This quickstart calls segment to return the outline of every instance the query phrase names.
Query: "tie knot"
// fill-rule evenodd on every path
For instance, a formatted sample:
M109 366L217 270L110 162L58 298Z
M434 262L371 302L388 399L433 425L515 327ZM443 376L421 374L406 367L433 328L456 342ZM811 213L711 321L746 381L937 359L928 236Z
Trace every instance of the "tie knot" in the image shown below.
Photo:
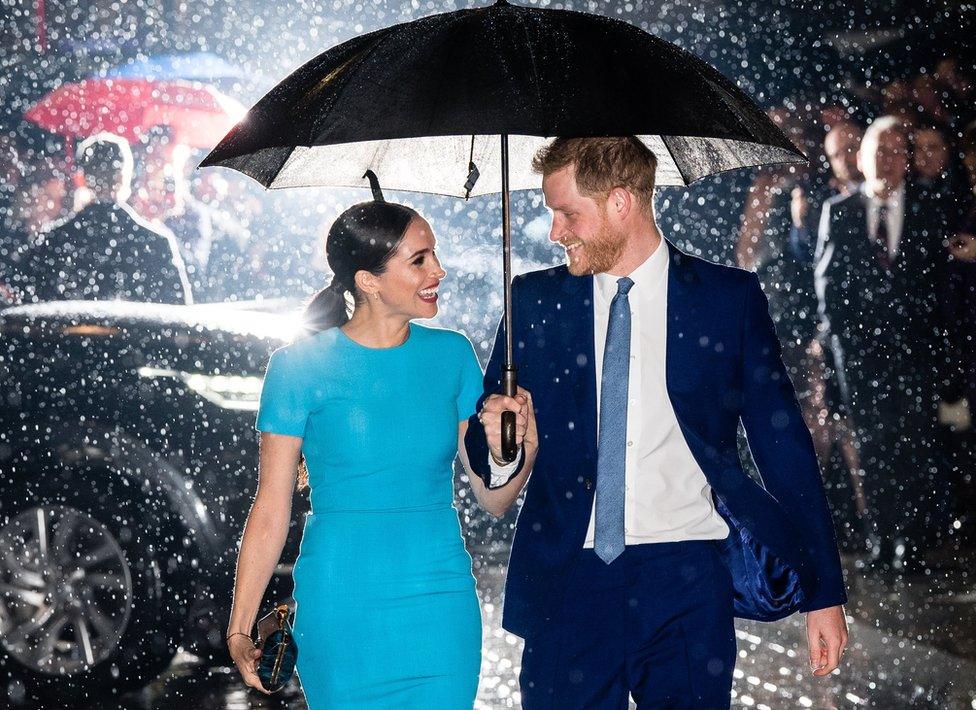
M618 294L626 296L634 284L633 280L628 277L622 277L617 281L618 285Z

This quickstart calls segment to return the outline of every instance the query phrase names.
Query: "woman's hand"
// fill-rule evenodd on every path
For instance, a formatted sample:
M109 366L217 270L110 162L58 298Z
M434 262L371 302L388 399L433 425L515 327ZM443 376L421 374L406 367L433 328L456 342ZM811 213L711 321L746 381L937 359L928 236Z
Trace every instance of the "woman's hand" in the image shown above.
M301 437L262 432L260 443L259 478L257 491L245 526L239 551L233 598L228 626L228 649L246 684L266 693L256 673L260 652L241 630L252 628L262 597L273 574L286 541L291 517L291 507L302 443Z
M227 639L228 649L232 658L240 673L245 684L266 694L271 695L263 686L257 674L257 668L261 654L261 650L255 646L248 636L238 634L234 634Z

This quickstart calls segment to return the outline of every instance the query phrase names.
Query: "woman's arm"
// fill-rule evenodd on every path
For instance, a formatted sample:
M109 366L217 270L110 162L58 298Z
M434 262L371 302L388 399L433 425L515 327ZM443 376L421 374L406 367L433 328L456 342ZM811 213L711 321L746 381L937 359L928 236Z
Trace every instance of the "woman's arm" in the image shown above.
M292 497L295 486L302 442L301 437L262 432L260 444L259 479L257 491L244 530L239 552L228 635L240 632L249 636L256 620L263 595L278 562L286 540L291 516ZM260 689L260 684L250 665L237 662L246 683ZM236 645L229 642L244 642L244 638L236 636L228 641L233 652Z
M525 458L525 462L518 474L502 487L488 489L483 480L471 468L464 441L468 426L468 420L459 421L458 451L461 461L471 483L472 489L480 505L496 518L502 518L518 496L531 474L538 451L538 438L535 417L530 393L519 386L519 396L525 398L522 404L524 413L517 413L516 434L516 443L522 446L522 454Z

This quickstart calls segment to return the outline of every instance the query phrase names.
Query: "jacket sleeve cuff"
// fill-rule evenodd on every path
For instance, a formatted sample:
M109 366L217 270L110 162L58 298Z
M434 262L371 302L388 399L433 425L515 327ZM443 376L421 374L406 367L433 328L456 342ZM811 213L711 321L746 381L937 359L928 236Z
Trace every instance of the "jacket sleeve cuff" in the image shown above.
M832 607L844 605L848 603L848 597L845 590L841 589L830 593L816 595L816 597L806 602L800 607L800 611L804 613Z
M510 463L503 465L496 463L490 451L488 455L488 461L491 473L490 488L494 489L505 485L522 469L523 447L520 445L516 458Z

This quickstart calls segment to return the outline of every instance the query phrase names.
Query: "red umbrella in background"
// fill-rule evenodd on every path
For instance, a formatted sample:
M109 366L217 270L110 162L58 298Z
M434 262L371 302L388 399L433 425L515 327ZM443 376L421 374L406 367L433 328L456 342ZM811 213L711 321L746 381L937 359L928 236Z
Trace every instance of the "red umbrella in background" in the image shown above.
M174 141L196 148L212 148L247 112L240 103L209 85L194 82L162 81L134 78L97 78L61 86L30 107L24 115L28 120L53 133L74 138L84 138L103 131L114 133L134 143L153 126L164 125L172 128Z

